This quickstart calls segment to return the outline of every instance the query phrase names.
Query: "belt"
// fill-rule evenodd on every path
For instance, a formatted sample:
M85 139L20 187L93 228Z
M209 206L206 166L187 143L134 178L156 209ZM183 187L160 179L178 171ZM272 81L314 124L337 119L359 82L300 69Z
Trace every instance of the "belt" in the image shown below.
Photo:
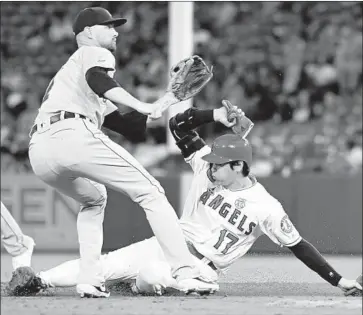
M50 125L51 125L61 120L73 118L78 118L87 119L87 117L83 115L65 111L63 111L54 115L49 118ZM38 125L36 124L34 125L33 125L29 134L30 138L38 129ZM64 114L64 115L61 114L65 113Z
M203 255L197 251L197 250L193 244L191 242L187 241L186 241L188 248L191 254L195 256L197 258L201 260L207 259L209 262L207 265L212 268L212 269L216 271L217 270L216 266Z

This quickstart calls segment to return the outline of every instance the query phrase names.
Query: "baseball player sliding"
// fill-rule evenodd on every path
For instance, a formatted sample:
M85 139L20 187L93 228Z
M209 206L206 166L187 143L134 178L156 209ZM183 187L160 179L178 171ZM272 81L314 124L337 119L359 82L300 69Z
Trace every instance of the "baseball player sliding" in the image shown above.
M31 259L33 251L35 245L34 241L30 236L24 235L21 229L5 205L1 201L1 239L4 246L6 250L12 257L12 261L13 271L20 267L29 266L31 265Z
M278 200L271 196L250 172L250 167L252 160L252 149L245 137L254 125L241 111L227 101L224 101L224 106L214 110L200 110L192 108L170 119L170 129L185 160L192 168L194 175L180 221L186 242L195 262L207 278L217 281L220 274L225 272L236 260L245 255L261 234L267 235L274 243L289 248L295 256L333 286L337 286L345 293L352 289L361 291L362 287L357 281L344 278L330 265L313 245L301 237ZM155 293L161 295L164 288L181 288L172 276L171 269L156 238L153 237L102 256L101 261L106 281L117 280L130 283L134 293ZM48 287L73 286L77 283L77 279L82 263L78 260L71 260L51 269L31 276L23 286L33 293ZM219 122L233 129L236 134L226 134L217 138L209 148L194 129L209 122Z
M101 125L122 134L124 121L119 109L126 106L151 117L156 118L171 105L180 101L170 90L162 98L152 104L139 101L122 88L113 78L115 70L115 59L112 53L116 48L117 33L115 27L125 24L126 19L112 17L107 10L97 7L83 9L78 15L73 26L78 48L52 79L47 89L30 135L29 156L34 173L46 183L62 193L78 201L81 206L77 221L77 227L80 251L80 268L77 277L77 291L81 297L107 297L111 294L104 287L105 278L102 270L101 249L103 242L103 228L104 212L107 200L106 186L126 194L143 208L154 233L171 268L171 272L177 283L187 291L214 291L218 289L218 285L200 277L200 273L186 245L175 211L169 203L159 182L148 173L135 158L119 145L110 140L101 130ZM190 58L187 62L189 68L195 61ZM173 75L177 77L179 73L176 68Z

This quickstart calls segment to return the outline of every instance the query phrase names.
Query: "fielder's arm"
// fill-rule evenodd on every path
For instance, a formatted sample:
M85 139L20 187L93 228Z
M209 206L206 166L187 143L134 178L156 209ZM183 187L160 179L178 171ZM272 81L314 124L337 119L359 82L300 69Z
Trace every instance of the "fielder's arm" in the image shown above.
M147 116L136 111L132 111L128 113L122 113L116 110L107 115L106 115L102 126L124 136L127 139L133 142L139 142L143 141L146 137L146 127Z
M161 98L153 104L143 102L139 100L134 97L119 85L118 82L109 76L107 72L113 69L97 66L89 68L85 75L86 80L91 89L100 97L103 97L109 100L115 104L119 107L118 103L129 107L143 114L148 115L157 112L160 108L160 104L174 104L176 99L172 97L167 93Z

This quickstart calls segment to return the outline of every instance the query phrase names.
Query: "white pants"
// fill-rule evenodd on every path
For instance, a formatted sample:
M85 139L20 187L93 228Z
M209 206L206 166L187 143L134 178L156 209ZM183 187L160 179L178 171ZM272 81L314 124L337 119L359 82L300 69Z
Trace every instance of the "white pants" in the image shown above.
M154 237L111 252L101 256L101 262L102 268L106 281L110 281L117 280L121 282L126 282L137 278L140 273L149 275L148 280L153 279L151 285L161 285L164 287L177 288L177 284L171 273L171 269L165 258L161 248L156 238ZM40 272L40 277L46 281L49 285L56 287L61 287L76 286L78 275L80 271L80 260L76 259L61 264L49 270ZM201 274L214 281L218 281L218 274L206 264L193 256L194 261L201 271Z
M186 246L176 213L165 196L164 190L156 179L151 176L133 156L120 146L111 140L91 122L80 118L73 118L59 121L51 125L46 121L42 124L38 123L38 130L32 137L29 149L29 157L34 173L45 182L67 196L71 197L80 203L81 207L77 221L77 228L80 247L81 266L78 283L99 286L104 280L102 271L101 250L103 242L103 228L104 212L107 200L107 195L105 186L127 195L144 209L151 227L160 244L175 277L186 278L193 278L199 275L199 271L194 264L193 258ZM122 204L119 209L113 211L122 211Z
M27 236L23 234L21 229L9 211L1 201L1 239L5 248L10 255L14 257L24 253L29 247L29 246L33 246L33 240Z

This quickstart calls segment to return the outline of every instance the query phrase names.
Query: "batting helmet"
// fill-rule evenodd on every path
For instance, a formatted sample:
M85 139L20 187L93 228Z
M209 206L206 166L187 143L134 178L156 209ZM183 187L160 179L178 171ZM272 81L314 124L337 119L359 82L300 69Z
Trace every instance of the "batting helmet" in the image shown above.
M216 138L212 145L210 153L203 156L202 159L210 163L221 164L234 161L238 161L242 160L246 162L250 166L252 162L252 147L247 140L237 135L233 134L227 134Z

